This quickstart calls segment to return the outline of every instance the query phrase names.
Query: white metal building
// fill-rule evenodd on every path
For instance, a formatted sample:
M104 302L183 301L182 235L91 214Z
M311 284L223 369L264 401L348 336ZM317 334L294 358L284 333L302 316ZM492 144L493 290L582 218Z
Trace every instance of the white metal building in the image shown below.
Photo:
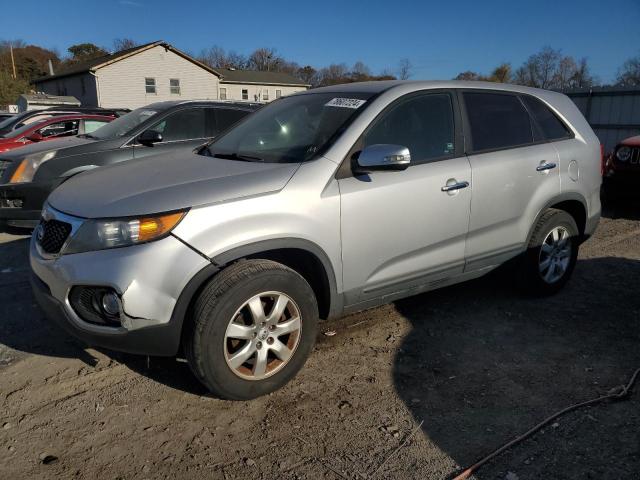
M36 80L36 89L47 94L73 96L80 100L83 106L97 106L107 108L136 108L155 102L167 100L191 99L267 101L306 89L310 86L289 75L280 73L221 69L212 69L168 44L160 41L139 46L79 64L61 72Z

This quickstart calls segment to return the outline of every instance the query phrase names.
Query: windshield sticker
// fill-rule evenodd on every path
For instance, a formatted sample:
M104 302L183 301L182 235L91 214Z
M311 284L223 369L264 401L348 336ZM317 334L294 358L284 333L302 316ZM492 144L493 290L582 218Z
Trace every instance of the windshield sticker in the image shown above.
M363 105L366 101L366 100L350 98L333 98L332 100L325 104L325 106L347 108L356 109Z

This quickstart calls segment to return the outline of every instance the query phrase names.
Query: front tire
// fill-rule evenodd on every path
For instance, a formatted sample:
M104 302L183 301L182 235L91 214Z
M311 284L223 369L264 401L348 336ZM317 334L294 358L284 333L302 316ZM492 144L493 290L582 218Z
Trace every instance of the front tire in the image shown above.
M528 292L537 295L550 295L559 292L571 277L576 264L580 242L579 241L579 230L573 217L565 211L554 209L548 209L540 217L533 231L525 256L521 272L521 282Z
M281 264L268 260L247 260L233 264L215 276L205 288L195 302L189 330L185 336L185 350L190 367L199 380L213 393L222 398L237 400L248 400L273 392L284 385L297 374L304 364L313 347L317 333L318 309L314 292L304 278L293 270Z

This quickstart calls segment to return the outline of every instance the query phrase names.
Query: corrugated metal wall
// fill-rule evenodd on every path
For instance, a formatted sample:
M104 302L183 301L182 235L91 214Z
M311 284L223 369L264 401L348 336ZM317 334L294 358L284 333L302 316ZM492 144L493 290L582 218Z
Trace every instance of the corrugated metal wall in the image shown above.
M592 89L567 91L563 92L572 99L587 119L604 146L606 152L610 152L621 139L640 134L640 88L602 87Z

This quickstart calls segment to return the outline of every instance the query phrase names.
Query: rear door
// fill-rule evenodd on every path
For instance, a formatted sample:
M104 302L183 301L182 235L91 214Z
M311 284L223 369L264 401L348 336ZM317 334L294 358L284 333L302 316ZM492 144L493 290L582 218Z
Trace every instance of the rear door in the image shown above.
M363 175L348 174L339 179L341 202L341 227L345 304L351 305L401 296L412 289L417 289L462 273L464 266L465 239L468 229L471 194L471 171L460 142L458 109L453 94L447 91L428 91L403 97L392 104L374 120L354 148L356 152L369 145L378 144L393 144L408 147L411 155L411 165L405 171L378 171ZM443 192L443 187L458 183L467 187Z
M465 141L472 172L473 184L473 196L471 202L471 215L466 248L466 270L470 271L500 264L523 251L529 233L538 214L550 199L558 195L560 191L560 181L557 151L542 136L517 93L482 90L466 90L459 93L465 119Z

